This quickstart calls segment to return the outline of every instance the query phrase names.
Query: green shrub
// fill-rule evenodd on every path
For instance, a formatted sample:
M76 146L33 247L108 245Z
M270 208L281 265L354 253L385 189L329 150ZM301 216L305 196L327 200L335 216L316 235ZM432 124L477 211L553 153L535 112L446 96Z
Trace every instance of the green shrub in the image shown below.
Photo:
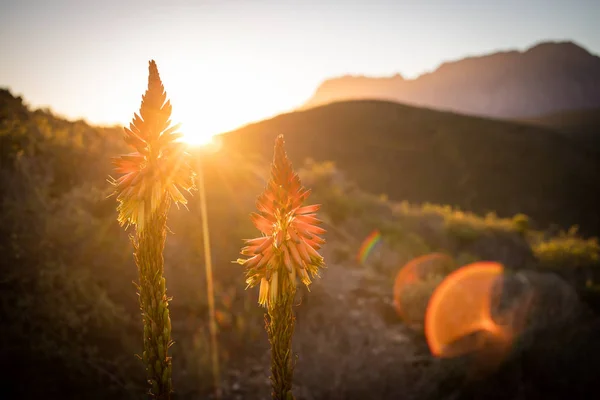
M457 267L461 267L481 260L479 256L466 252L460 252L456 257L456 265Z
M424 238L417 234L413 232L409 232L405 237L405 247L408 251L412 258L421 256L432 252L431 248L426 242Z
M471 242L477 239L481 234L481 233L477 226L473 224L471 220L462 213L456 213L448 217L445 221L445 225L447 233L452 237L458 239L460 242L467 243Z
M525 215L520 213L515 215L512 219L512 221L515 231L522 235L525 235L530 228L530 223L529 218Z
M598 265L600 258L600 246L597 238L584 239L578 235L577 227L573 227L566 232L561 232L558 236L538 243L533 246L534 254L538 259L542 267L551 269L570 268L572 269L590 267Z
M342 224L349 218L360 213L360 211L352 201L352 200L344 196L340 188L334 187L320 196L323 204L323 211L328 214L334 224Z

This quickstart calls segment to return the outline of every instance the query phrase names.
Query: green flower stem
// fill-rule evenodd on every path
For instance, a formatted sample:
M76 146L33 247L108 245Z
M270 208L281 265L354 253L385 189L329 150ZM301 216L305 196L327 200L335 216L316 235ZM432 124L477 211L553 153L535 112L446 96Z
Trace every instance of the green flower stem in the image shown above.
M271 373L272 399L277 400L293 400L292 386L294 363L292 349L292 341L295 325L295 317L292 309L296 290L287 273L280 273L279 286L278 291L280 294L275 302L270 302L268 308L268 312L265 316L266 329L271 347ZM285 267L282 266L281 270L285 271Z
M170 207L170 200L167 196L163 203L149 220L141 232L137 232L133 242L135 250L134 255L139 274L139 296L144 328L144 349L142 359L146 366L147 377L150 385L150 394L157 399L169 399L172 389L171 372L172 368L171 359L168 355L168 349L172 345L171 336L171 324L168 306L169 299L166 294L166 287L164 274L164 262L163 253L166 236L166 227L167 213Z

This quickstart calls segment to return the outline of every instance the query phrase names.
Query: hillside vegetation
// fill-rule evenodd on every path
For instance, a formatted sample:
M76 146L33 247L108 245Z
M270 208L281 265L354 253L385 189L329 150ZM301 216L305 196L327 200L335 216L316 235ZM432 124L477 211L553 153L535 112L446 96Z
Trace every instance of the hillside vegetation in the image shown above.
M509 217L518 213L528 214L537 228L545 229L556 223L564 229L577 224L583 234L596 235L600 226L600 182L598 175L600 160L588 154L568 138L552 130L514 123L464 116L380 101L348 101L283 115L223 135L224 148L243 153L269 155L271 144L277 134L284 134L290 148L288 152L293 162L301 162L308 155L317 161L332 161L364 190L376 194L386 194L392 200L405 200L416 203L430 202L449 205L482 214L492 211L503 217Z
M506 218L463 211L449 206L417 202L407 189L416 187L418 196L447 192L456 197L481 191L488 200L513 186L517 187L501 198L515 207L551 204L543 215L571 222L563 211L577 220L580 192L570 200L550 184L560 182L566 190L576 187L572 180L588 178L592 161L582 158L570 169L552 163L534 147L539 144L560 162L571 162L576 153L561 138L544 141L546 131L515 128L508 143L499 140L506 127L513 129L514 125L459 117L385 103L357 102L286 115L225 136L221 152L208 154L194 150L193 157L202 163L207 189L224 398L257 400L268 396L268 356L262 311L257 305L257 292L246 289L242 269L230 262L238 257L241 239L257 235L248 217L267 177L272 133L285 133L288 150L305 185L312 188L314 201L322 203L327 243L322 250L329 267L315 283L309 296L300 292L294 348L299 354L294 391L298 399L324 399L336 396L347 399L386 398L427 399L514 398L525 390L533 396L573 396L595 387L600 356L598 326L588 307L578 301L579 295L593 305L598 281L599 251L597 239L582 237L575 229L553 232L540 230L524 215L505 214ZM0 253L0 359L11 361L3 376L3 394L10 398L52 398L129 399L144 398L143 364L133 355L141 353L139 307L132 283L137 275L128 238L116 221L116 206L105 178L112 172L110 157L123 151L120 129L94 127L80 121L66 121L45 110L32 111L7 91L0 91ZM438 360L431 356L422 334L406 327L391 307L394 276L407 260L431 252L445 252L462 264L478 260L498 260L509 268L539 275L543 294L524 341L519 343L499 372L479 382L467 382L464 360ZM198 196L189 202L189 212L171 211L165 256L172 324L173 381L177 399L207 398L210 379L208 322ZM381 231L382 243L362 265L355 260L360 244L373 229ZM453 190L463 159L475 177ZM423 306L430 293L431 281L416 289L415 309ZM513 146L517 154L486 162L493 149ZM387 197L367 188L372 183L400 189ZM484 174L492 174L492 165L510 176L499 175L495 184L486 184ZM523 161L520 176L509 162L532 159L545 164ZM536 183L533 169L551 174L539 176L533 191L525 191L525 185ZM485 134L498 141L490 148L477 138ZM439 174L434 183L421 179ZM464 152L475 152L471 158L459 157ZM414 130L424 127L422 138ZM546 189L542 200L534 198ZM445 163L432 162L439 156Z

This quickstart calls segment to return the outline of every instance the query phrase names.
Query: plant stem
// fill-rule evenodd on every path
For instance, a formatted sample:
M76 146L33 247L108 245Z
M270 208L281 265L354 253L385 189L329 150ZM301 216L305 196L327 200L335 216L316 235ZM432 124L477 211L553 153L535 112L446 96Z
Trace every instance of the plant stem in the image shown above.
M292 340L295 324L295 317L292 309L296 288L292 283L287 273L282 273L278 283L279 285L278 291L280 295L274 303L270 303L268 307L268 312L265 316L266 329L271 347L271 374L272 396L272 400L293 400L292 389L293 372L294 366L292 348ZM285 270L285 266L281 269Z
M204 179L201 162L198 162L198 183L200 195L201 215L202 222L206 277L207 287L207 296L209 311L209 325L211 345L211 355L214 389L216 398L221 398L220 382L217 335L217 328L215 315L214 292L212 266L208 220Z
M133 243L135 249L134 256L138 269L140 282L139 287L139 295L144 327L144 350L142 358L146 366L147 377L150 385L150 393L154 398L162 400L170 399L170 395L172 391L171 372L171 359L168 355L168 350L172 343L171 338L171 326L164 274L164 262L163 253L166 236L166 223L167 215L170 205L170 200L166 197L163 203L149 220L142 231L137 233Z

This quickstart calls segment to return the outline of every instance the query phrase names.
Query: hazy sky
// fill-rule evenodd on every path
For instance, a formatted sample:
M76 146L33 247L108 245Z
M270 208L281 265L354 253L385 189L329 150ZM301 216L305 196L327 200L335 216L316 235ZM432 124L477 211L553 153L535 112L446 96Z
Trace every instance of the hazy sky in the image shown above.
M128 122L137 109L146 85L148 59L155 59L174 108L174 119L191 128L207 131L222 131L296 107L307 99L325 78L345 74L390 75L398 72L412 78L437 67L441 62L502 49L524 49L542 40L572 40L600 55L600 0L502 0L429 1L425 0L304 1L202 0L144 0L0 0L0 86L7 87L34 106L48 105L58 113L73 118L83 117L94 123Z

